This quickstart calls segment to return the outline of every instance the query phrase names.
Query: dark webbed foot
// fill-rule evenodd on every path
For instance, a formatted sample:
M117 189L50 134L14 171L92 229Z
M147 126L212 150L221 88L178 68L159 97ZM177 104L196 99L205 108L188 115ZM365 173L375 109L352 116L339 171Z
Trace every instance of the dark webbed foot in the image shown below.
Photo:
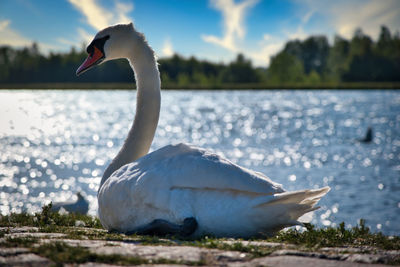
M157 219L146 225L138 229L133 233L144 235L155 235L160 236L171 235L188 236L192 234L196 230L198 225L196 219L192 217L185 219L182 225L172 223L168 221L161 219Z

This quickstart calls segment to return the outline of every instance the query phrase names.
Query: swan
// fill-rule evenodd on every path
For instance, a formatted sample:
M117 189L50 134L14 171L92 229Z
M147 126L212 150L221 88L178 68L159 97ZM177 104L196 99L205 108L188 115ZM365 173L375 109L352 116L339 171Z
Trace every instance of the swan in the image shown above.
M89 205L87 200L84 198L80 192L79 191L76 195L77 197L77 201L73 202L57 202L53 204L51 210L54 211L59 211L63 208L65 211L70 212L83 214L87 214Z
M209 151L186 144L169 145L148 154L158 123L160 108L160 78L155 54L143 35L131 23L111 26L98 32L87 48L88 57L76 71L79 75L97 65L113 59L127 58L134 72L137 86L137 102L134 122L122 147L103 174L98 191L98 216L105 229L126 233L131 233L165 235L169 234L196 237L208 234L219 237L250 237L264 235L272 235L281 228L301 224L297 219L305 213L318 209L315 205L330 189L329 187L291 192L285 191L280 184L273 182L264 174L241 167Z

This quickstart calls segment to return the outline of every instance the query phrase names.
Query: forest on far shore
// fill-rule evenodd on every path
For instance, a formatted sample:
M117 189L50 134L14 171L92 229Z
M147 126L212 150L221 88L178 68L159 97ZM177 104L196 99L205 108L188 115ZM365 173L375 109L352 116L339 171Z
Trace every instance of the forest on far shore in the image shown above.
M169 58L159 58L159 65L163 87L190 88L218 88L222 86L235 84L252 85L260 88L264 87L292 85L309 85L314 86L345 83L382 83L386 82L398 84L400 80L400 33L392 34L386 26L382 26L379 37L376 41L358 29L350 40L337 36L334 39L333 45L329 43L327 37L322 35L311 36L304 40L292 40L287 42L282 50L271 58L269 68L257 68L253 66L251 61L241 54L237 55L235 60L227 64L199 60L194 57L186 58L176 54ZM0 46L0 87L3 85L41 83L129 83L134 81L134 77L128 64L123 60L108 62L78 77L75 74L76 69L83 61L87 55L84 49L78 50L74 47L67 53L52 53L45 55L40 53L38 45L34 43L31 47L17 49L7 46Z

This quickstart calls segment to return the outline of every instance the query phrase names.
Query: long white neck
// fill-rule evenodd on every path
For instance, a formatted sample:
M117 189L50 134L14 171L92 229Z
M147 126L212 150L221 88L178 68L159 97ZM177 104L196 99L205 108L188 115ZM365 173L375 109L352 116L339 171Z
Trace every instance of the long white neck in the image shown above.
M136 112L133 124L123 145L120 151L107 168L104 173L100 185L99 189L110 175L116 170L124 165L134 161L148 153L157 127L159 117L161 96L160 95L160 77L154 53L147 43L142 37L135 40L131 50L127 52L127 58L135 73L137 89Z

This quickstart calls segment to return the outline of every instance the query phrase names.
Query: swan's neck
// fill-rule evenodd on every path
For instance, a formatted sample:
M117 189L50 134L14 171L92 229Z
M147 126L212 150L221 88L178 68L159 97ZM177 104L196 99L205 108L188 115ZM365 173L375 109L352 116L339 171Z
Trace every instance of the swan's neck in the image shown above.
M160 78L156 60L152 50L144 39L140 38L133 41L132 50L128 52L127 57L135 73L137 89L136 112L133 124L121 149L117 155L105 171L100 184L100 189L102 185L113 172L126 164L134 161L147 154L150 148L156 129L158 123L160 107Z

